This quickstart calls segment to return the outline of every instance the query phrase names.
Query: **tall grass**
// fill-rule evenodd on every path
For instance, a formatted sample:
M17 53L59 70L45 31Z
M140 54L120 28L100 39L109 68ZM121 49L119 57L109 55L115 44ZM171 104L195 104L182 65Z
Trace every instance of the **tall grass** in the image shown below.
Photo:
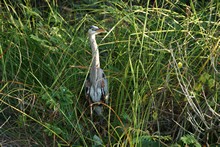
M145 2L119 1L108 2L104 1L78 1L74 2L40 1L10 1L4 0L1 5L0 68L1 87L0 92L0 143L4 146L10 145L73 146L77 145L82 146L162 146L193 145L198 146L218 143L219 137L219 73L219 10L220 4L217 0L203 1L191 1L187 3L180 1L149 1ZM101 57L101 66L105 71L109 82L110 100L108 105L104 105L105 109L105 123L101 128L96 121L91 121L89 114L89 106L85 99L84 92L85 79L88 75L92 57L87 35L87 31L90 25L96 25L108 30L108 34L97 36Z

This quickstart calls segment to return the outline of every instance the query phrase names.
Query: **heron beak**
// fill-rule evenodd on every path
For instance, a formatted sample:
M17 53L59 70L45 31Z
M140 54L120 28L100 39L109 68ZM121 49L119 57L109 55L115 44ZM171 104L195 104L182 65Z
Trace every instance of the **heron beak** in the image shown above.
M107 32L103 29L99 29L97 30L96 31L96 32L100 33L104 33Z

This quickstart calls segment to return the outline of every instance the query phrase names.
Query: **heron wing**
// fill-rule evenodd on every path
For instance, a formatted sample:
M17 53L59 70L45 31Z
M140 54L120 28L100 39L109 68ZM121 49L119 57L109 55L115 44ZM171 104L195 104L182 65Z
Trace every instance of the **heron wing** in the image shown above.
M103 102L108 103L108 81L105 76L104 71L102 74L102 81L101 88L102 94L102 98L101 98Z
M85 93L86 97L89 97L90 93L91 85L90 79L88 74L85 85Z
M86 97L91 98L92 101L95 102L102 100L100 101L107 103L108 103L108 80L107 80L105 75L102 69L99 68L98 71L98 79L96 79L97 81L98 87L94 89L95 86L93 84L95 83L92 83L90 75L89 74L86 80L85 87Z

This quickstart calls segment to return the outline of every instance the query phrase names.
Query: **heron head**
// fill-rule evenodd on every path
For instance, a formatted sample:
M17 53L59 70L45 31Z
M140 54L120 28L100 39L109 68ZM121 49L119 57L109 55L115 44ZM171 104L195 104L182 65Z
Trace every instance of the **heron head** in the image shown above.
M88 31L88 34L91 35L96 35L107 31L103 30L105 29L99 28L98 27L93 25L93 27L92 25Z

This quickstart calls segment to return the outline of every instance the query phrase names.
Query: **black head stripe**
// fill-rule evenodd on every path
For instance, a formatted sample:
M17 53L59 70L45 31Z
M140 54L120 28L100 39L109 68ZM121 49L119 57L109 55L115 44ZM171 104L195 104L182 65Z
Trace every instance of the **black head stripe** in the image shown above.
M95 26L92 25L90 28L91 29L94 31L98 30L99 28Z

